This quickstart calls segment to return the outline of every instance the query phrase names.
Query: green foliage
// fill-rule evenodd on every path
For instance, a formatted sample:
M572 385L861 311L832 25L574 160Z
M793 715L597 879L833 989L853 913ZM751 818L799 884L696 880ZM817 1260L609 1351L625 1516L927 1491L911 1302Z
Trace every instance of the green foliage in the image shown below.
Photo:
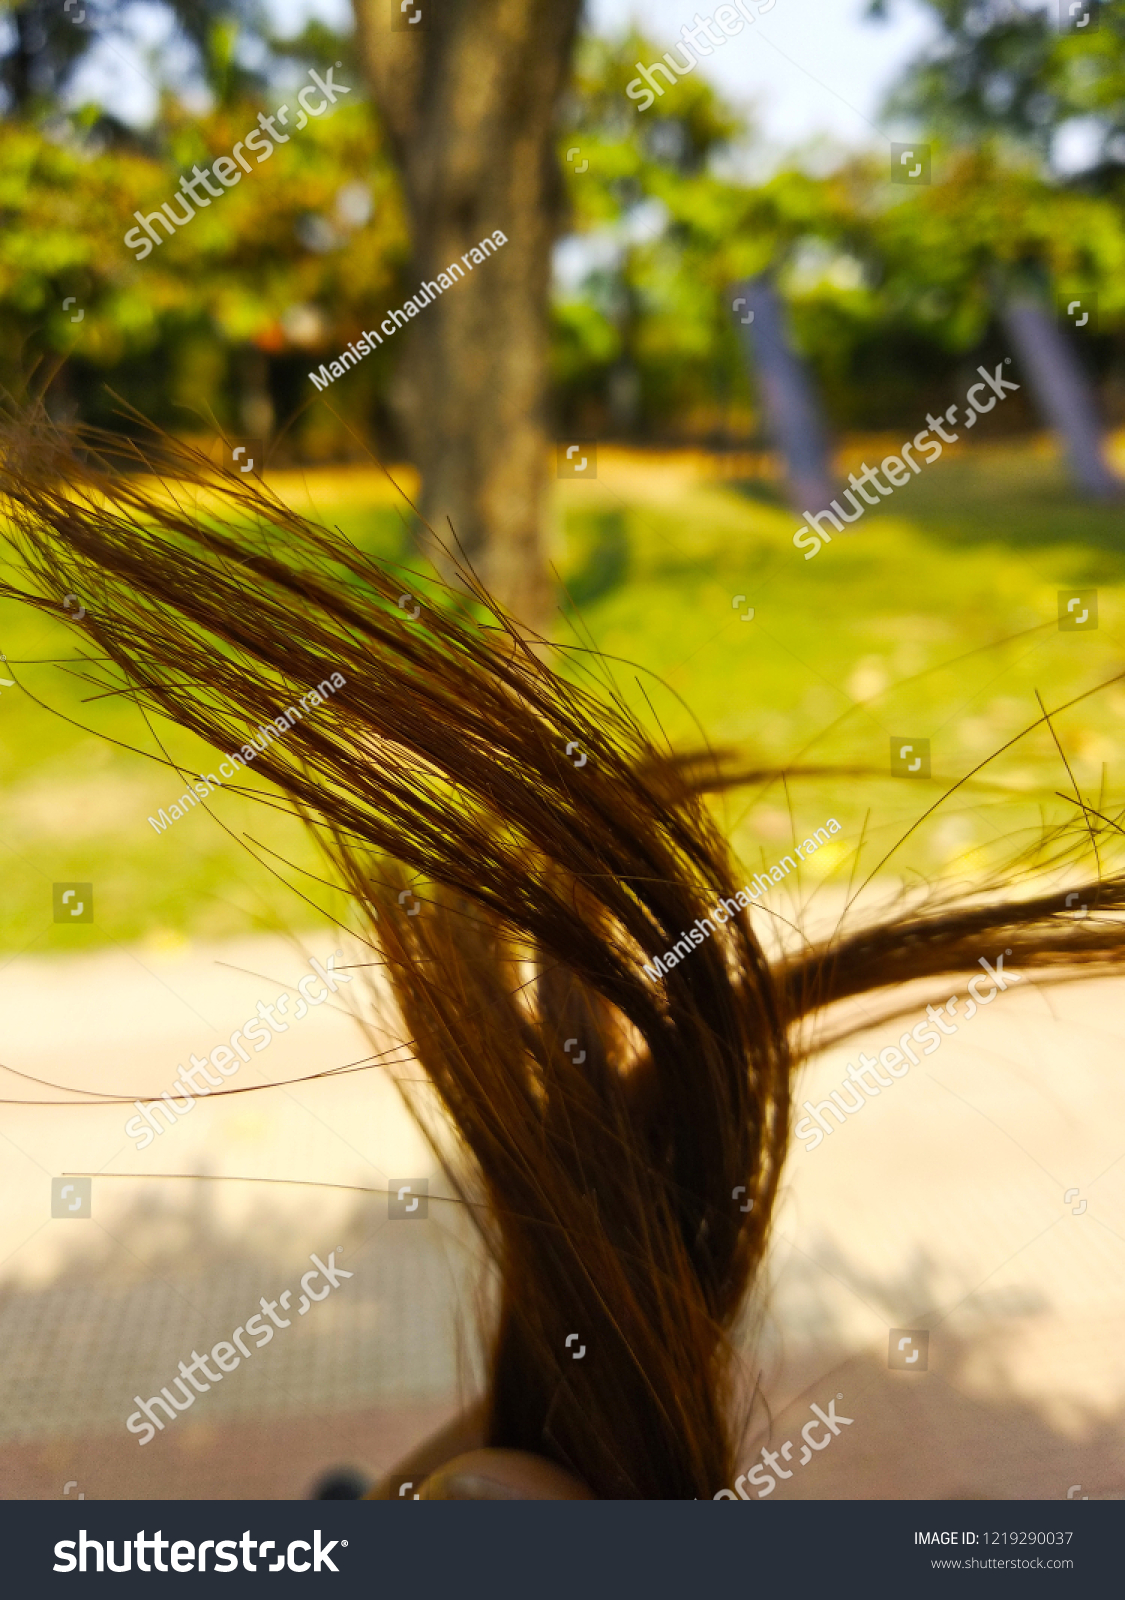
M1019 5L1010 0L921 0L940 27L938 43L913 63L887 104L890 112L912 115L951 140L968 143L998 133L1046 158L1054 133L1070 119L1092 117L1099 123L1103 178L1120 177L1125 168L1125 12L1119 4L1102 4L1095 31L1059 30L1057 0L1045 5ZM883 17L890 8L885 0L875 0L869 14Z
M63 9L62 0L0 0L0 24L6 41L0 45L0 87L8 111L23 116L51 103L63 90L95 40L95 27L104 28L108 20L106 0L92 0L89 9L81 5L82 20L76 23Z
M162 150L155 156L60 142L15 122L0 123L0 322L4 381L15 390L39 357L67 357L71 386L107 380L124 364L149 361L161 370L160 404L145 408L156 421L172 422L176 403L224 411L223 394L233 352L250 347L304 368L331 357L394 299L409 243L396 179L383 153L373 112L362 100L310 124L139 262L124 240L138 213L151 214L177 193L180 175L225 154L255 126L259 105L241 102L198 119L170 100L164 107Z
M887 183L882 164L865 159L825 183L851 202L806 235L781 272L798 339L817 371L835 419L846 426L888 426L927 407L964 359L993 334L998 298L1014 285L1033 288L1045 297L1071 289L1098 292L1103 349L1111 351L1125 321L1125 218L1111 198L1080 193L1047 183L1026 164L1001 159L994 145L976 151L935 149L940 181L923 190L896 189Z
M307 47L314 39L323 44L328 29L312 24L300 39L277 40L261 0L147 0L147 24L161 13L176 37L177 49L147 53L139 36L134 0L76 0L67 11L62 0L0 0L0 19L10 23L0 34L0 87L8 114L33 123L58 115L59 103L73 87L77 70L97 45L107 46L125 60L133 52L151 55L147 68L167 88L203 87L215 103L228 106L266 90L279 56L316 60L325 56L308 56ZM116 138L135 143L136 135L115 119L110 108L100 119Z
M796 340L812 365L837 426L887 427L934 404L969 354L992 338L997 291L1023 277L1045 294L1097 291L1102 333L1089 347L1100 370L1109 370L1121 338L1125 233L1121 208L1110 193L1051 183L1031 152L997 136L968 149L961 138L935 138L934 184L920 191L890 185L884 157L855 158L825 177L789 168L756 185L738 180L736 155L754 129L695 72L642 113L625 92L638 64L660 58L659 47L636 34L582 41L559 150L574 231L591 247L592 271L552 306L552 360L560 425L592 434L718 442L747 441L757 429L756 400L732 319L732 284L768 269L778 276ZM14 392L34 369L40 382L65 359L51 390L59 407L108 423L115 409L107 385L166 428L250 430L271 414L288 428L281 448L293 459L325 459L357 450L362 437L384 445L393 349L372 356L320 405L306 376L405 296L409 241L400 193L371 108L362 101L352 43L316 22L292 40L265 39L274 60L341 59L354 95L297 134L141 262L122 241L136 220L176 194L181 174L227 153L286 93L247 93L235 26L253 32L253 14L203 0L181 19L202 53L216 108L199 117L169 92L147 141L107 142L97 109L37 126L33 119L0 121L0 380ZM1109 13L1088 43L1082 105L1109 104L1120 31ZM1041 33L1055 73L1082 74L1073 39ZM995 49L1033 40L1033 26L996 23ZM970 39L969 13L959 0L942 0L953 28Z
M1125 222L1114 199L1050 183L1030 157L990 139L975 148L937 143L934 184L922 190L891 186L884 158L855 158L824 178L790 168L753 187L721 174L716 161L752 131L694 74L641 114L622 95L636 61L659 59L658 47L633 35L616 45L592 40L581 58L571 122L560 147L563 155L577 147L588 168L565 162L576 228L604 248L605 264L556 310L556 370L563 416L592 432L633 427L651 436L746 436L754 404L731 320L732 284L768 269L776 273L789 306L795 338L816 372L832 418L840 426L882 426L932 403L967 354L989 339L999 293L1017 279L1028 279L1045 295L1073 288L1098 292L1105 352L1122 323ZM635 396L631 417L613 405L614 391L630 393Z
M657 47L633 32L621 40L587 39L579 51L570 115L560 149L566 167L575 231L601 241L610 264L556 309L556 372L563 415L604 427L607 419L648 432L671 431L698 415L705 431L715 423L717 398L746 392L741 363L721 302L731 270L726 251L715 251L716 240L727 238L734 192L711 176L711 162L745 131L741 119L702 78L688 77L644 115L624 93L638 63L660 58ZM765 262L769 249L742 236L743 256ZM567 151L577 148L587 167L565 161ZM579 367L580 354L590 359L584 373Z
M639 63L659 59L661 52L635 29L619 40L586 35L578 46L567 124L576 135L587 134L612 146L635 146L642 160L673 167L684 173L698 173L705 168L710 157L743 131L741 119L702 78L688 77L641 118L635 104L626 94L628 83L634 78Z

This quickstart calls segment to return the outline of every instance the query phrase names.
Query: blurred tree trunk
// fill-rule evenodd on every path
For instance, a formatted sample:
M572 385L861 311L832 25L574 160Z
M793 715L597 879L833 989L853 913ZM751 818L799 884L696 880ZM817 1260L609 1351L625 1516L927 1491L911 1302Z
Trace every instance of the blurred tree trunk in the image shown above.
M1025 293L1012 298L1002 311L1003 320L1028 379L1039 411L1065 444L1072 477L1080 492L1096 500L1116 500L1125 488L1117 478L1106 457L1094 386L1085 372L1071 343L1037 298Z
M781 299L769 273L735 284L746 307L745 316L735 310L743 350L751 378L761 396L770 434L785 458L790 502L795 512L804 518L830 505L837 491L828 436L816 387L808 368L792 344Z
M40 20L33 5L24 5L16 8L11 14L14 36L14 47L6 64L5 78L12 104L12 112L18 119L26 116L32 101L32 81L33 59L45 42L45 34Z
M509 241L419 315L399 365L395 402L423 482L422 515L450 546L450 526L479 573L502 601L530 626L544 626L550 606L543 518L547 465L548 298L551 250L562 217L563 191L554 145L557 111L566 80L582 0L413 0L407 11L424 13L418 26L392 29L392 0L353 0L361 61L399 164L411 217L416 281L429 280L498 228Z

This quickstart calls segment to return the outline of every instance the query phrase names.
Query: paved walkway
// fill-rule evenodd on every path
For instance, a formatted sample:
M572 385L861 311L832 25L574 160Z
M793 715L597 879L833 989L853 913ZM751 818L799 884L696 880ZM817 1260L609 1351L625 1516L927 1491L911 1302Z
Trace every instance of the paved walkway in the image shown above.
M433 1177L435 1164L382 1070L299 1084L291 1080L364 1058L373 1047L346 1009L366 1006L358 982L288 1032L230 1082L287 1079L288 1086L202 1102L143 1153L122 1130L131 1107L0 1107L0 1495L57 1497L74 1480L87 1498L299 1496L319 1470L344 1461L386 1467L474 1388L473 1295L479 1268L459 1208L431 1201L428 1218L388 1221L388 1180ZM1118 982L1039 991L1026 984L1002 996L809 1152L796 1141L777 1223L769 1288L750 1317L745 1347L773 1416L772 1433L760 1402L747 1432L746 1464L772 1449L778 1463L769 1497L1125 1496L1125 1076L1120 1069L1125 987ZM8 1068L78 1088L150 1096L169 1086L189 1052L204 1054L330 949L323 935L302 951L277 939L212 950L116 951L72 963L21 960L0 971L1 1057ZM171 1382L179 1363L229 1335L331 1251L354 1276L213 1388L143 1449L123 1427L136 1402ZM915 1017L822 1055L806 1073L797 1098L818 1104L845 1079L846 1063L894 1042ZM51 1177L94 1172L90 1220L51 1218ZM890 1329L929 1339L925 1367L888 1368ZM823 1448L805 1453L800 1429L830 1403L851 1422L811 1430ZM381 1192L365 1195L314 1185L344 1183ZM6 1076L4 1095L37 1093ZM226 1181L180 1181L166 1175L195 1173Z

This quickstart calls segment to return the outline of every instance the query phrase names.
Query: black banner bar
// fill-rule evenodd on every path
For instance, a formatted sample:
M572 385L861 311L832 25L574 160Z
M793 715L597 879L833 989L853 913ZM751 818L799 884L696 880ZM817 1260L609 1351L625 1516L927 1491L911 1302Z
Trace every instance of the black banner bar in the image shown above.
M411 1600L468 1594L517 1600L631 1600L632 1596L717 1600L772 1591L781 1596L924 1595L951 1592L1048 1592L1079 1595L1120 1592L1124 1517L1121 1502L882 1502L718 1503L220 1502L27 1502L0 1504L3 1592L21 1600L42 1590L99 1593L140 1582L162 1581L178 1589L206 1584L220 1593L252 1586L265 1593L314 1584L338 1595Z

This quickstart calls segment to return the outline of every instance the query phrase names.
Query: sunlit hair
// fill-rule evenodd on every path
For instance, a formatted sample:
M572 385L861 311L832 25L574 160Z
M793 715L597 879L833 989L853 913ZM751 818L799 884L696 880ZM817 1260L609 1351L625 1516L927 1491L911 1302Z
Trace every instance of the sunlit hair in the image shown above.
M301 518L258 484L217 472L193 450L158 441L144 458L118 437L60 433L40 417L12 422L0 438L6 528L17 570L0 591L57 614L60 594L86 595L87 674L227 751L335 670L345 683L254 761L321 838L390 983L408 1040L461 1142L447 1174L479 1227L501 1283L496 1325L486 1329L488 1443L538 1452L573 1470L599 1497L708 1498L733 1480L742 1416L733 1329L761 1266L790 1133L790 1088L818 1012L848 997L882 989L885 1014L905 981L969 970L1004 948L1017 969L1113 971L1125 945L1125 880L1117 874L1077 887L1093 914L1075 923L1057 893L895 909L881 921L768 957L744 910L655 982L642 969L743 881L703 795L733 780L718 758L678 759L659 747L611 690L582 686L548 664L552 652L505 617L466 572L463 588L402 596L403 584L341 536ZM426 904L418 917L394 915L408 881ZM586 1353L575 1361L566 1339L576 1332Z

